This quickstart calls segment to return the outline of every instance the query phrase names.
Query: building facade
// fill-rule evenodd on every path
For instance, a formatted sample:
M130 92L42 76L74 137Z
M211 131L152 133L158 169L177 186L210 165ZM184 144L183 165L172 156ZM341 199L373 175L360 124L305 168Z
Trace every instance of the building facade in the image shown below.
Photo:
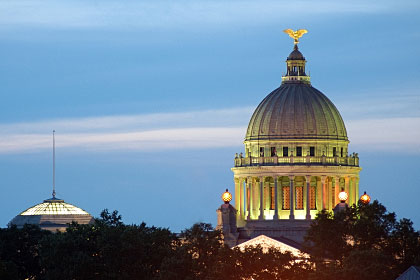
M314 219L317 212L323 209L330 211L338 204L338 193L343 189L348 193L348 205L357 203L359 195L359 159L357 153L349 153L348 147L349 141L343 119L334 104L321 92L312 86L306 71L306 60L298 48L296 38L294 48L286 61L287 72L282 78L281 85L262 100L251 117L244 141L245 151L235 155L233 171L234 175L236 220L238 234L237 245L262 234L274 238L286 238L301 243L312 219Z

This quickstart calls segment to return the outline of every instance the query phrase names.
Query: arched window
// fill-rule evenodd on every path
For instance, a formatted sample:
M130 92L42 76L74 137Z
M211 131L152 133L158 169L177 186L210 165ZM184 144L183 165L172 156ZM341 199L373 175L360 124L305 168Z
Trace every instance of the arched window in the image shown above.
M282 209L285 210L290 210L290 186L286 186L282 187L282 202L283 200Z
M314 186L310 186L310 209L312 210L316 210L316 187Z
M271 186L269 187L270 195L270 210L274 210L275 208L275 188Z
M296 186L296 209L301 210L299 209L304 209L303 196L303 186Z

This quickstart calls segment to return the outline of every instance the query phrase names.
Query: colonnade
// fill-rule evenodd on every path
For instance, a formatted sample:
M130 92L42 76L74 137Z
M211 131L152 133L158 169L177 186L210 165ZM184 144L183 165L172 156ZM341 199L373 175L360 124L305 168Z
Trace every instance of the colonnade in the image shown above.
M325 175L317 176L305 175L301 176L291 175L275 175L273 176L261 176L257 177L253 176L235 177L235 206L238 212L237 216L238 220L250 220L307 219L309 220L315 217L316 212L323 209L332 210L338 202L338 194L343 188L349 196L346 202L350 205L358 202L359 194L358 188L359 178L356 176L331 176Z

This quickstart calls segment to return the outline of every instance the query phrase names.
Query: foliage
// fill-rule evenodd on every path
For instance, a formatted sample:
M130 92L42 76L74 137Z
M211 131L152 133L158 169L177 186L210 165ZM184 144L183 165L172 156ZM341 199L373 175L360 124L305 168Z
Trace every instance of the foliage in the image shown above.
M21 229L17 229L16 226L12 226L6 229L0 229L0 279L30 279L32 278L41 279L42 273L42 268L40 264L40 258L39 254L40 246L40 240L45 237L52 234L48 231L43 231L38 226L30 225L26 225Z
M65 232L50 233L28 225L21 229L14 227L0 230L0 279L116 279L185 280L252 279L257 280L338 279L393 279L410 266L420 264L420 233L414 230L411 220L404 219L397 221L394 213L389 213L383 205L375 201L370 204L353 206L334 215L325 211L319 213L308 232L306 240L306 248L311 256L307 259L272 249L266 252L260 247L249 247L242 250L225 246L222 233L206 223L198 223L177 235L164 228L149 227L142 223L138 225L125 225L117 211L110 212L105 209L95 223L88 225L71 224Z
M397 222L395 213L388 212L384 206L377 201L367 205L360 203L333 215L325 211L320 212L311 226L306 237L306 250L311 253L311 261L316 265L316 269L311 273L311 279L335 279L339 277L343 279L394 279L410 266L420 264L420 233L413 228L411 220L403 219Z

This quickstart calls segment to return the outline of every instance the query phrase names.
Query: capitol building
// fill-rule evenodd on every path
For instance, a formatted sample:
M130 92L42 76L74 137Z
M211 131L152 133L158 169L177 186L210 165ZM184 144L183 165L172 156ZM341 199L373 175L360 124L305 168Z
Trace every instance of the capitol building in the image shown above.
M262 235L287 243L298 245L302 243L305 234L317 212L323 209L330 211L340 202L338 196L341 191L345 191L347 195L346 204L351 205L358 202L359 196L359 175L360 169L358 154L348 150L349 139L343 119L334 104L320 91L312 86L310 78L306 70L306 59L298 49L299 38L308 31L304 30L295 31L285 30L295 41L293 50L286 59L286 73L282 78L281 85L265 97L254 111L245 134L244 151L235 155L233 168L235 188L234 195L234 207L229 204L222 205L218 212L218 228L223 231L226 243L230 246L240 244Z

